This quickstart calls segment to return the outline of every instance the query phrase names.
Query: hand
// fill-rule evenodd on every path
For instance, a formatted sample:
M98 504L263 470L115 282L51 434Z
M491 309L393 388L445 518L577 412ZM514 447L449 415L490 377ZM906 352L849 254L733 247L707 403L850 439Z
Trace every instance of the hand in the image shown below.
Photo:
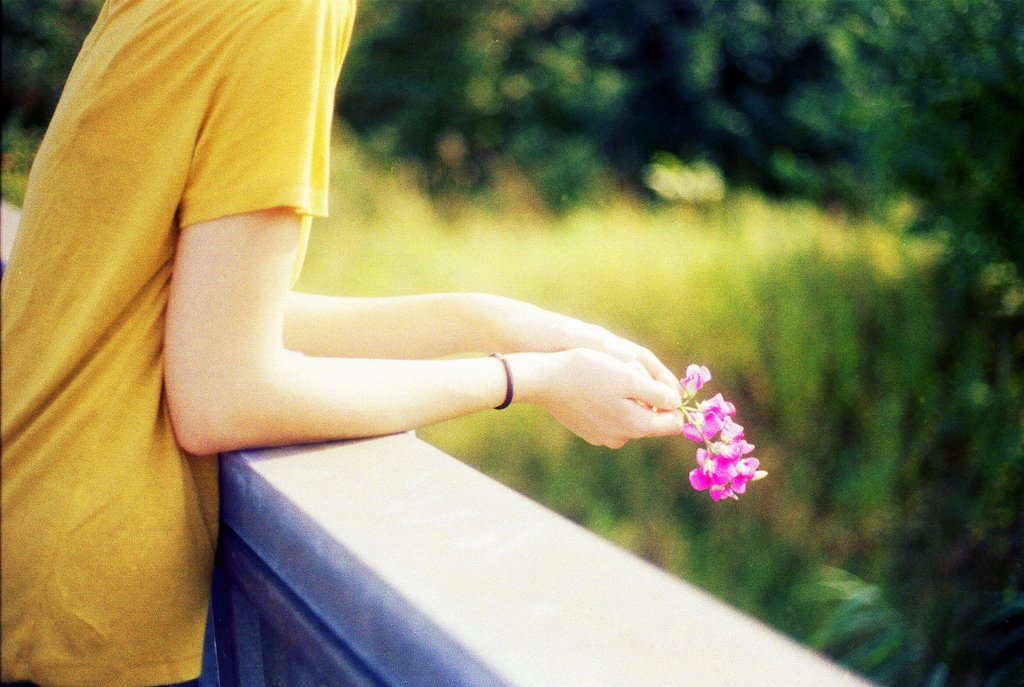
M630 439L675 434L681 431L683 420L679 409L681 401L676 381L670 385L653 377L643 363L636 359L627 363L609 354L586 348L579 348L561 352L545 354L513 354L508 357L516 387L516 401L535 403L543 407L570 430L591 444L619 448Z
M529 351L534 352L556 352L579 348L586 348L605 353L626 364L637 362L655 379L679 391L679 380L650 350L624 338L615 335L602 327L548 311L520 301L494 296L486 296L495 322L495 341L499 351L509 353Z

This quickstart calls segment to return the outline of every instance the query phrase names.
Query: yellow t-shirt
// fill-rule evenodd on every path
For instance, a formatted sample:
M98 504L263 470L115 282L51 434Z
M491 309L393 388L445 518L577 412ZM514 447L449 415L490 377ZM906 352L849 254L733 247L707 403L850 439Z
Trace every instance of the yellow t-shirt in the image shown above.
M44 685L123 687L179 682L198 676L218 517L216 459L186 456L175 443L163 392L162 336L169 280L180 227L216 217L286 205L308 216L326 214L329 137L336 81L353 26L354 0L107 0L79 55L32 171L18 234L2 288L2 512L0 516L2 681L31 680Z

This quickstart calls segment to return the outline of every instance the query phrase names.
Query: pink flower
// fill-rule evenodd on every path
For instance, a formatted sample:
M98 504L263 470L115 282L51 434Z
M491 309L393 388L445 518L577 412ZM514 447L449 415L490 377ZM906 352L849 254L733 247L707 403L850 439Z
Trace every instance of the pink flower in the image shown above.
M685 423L681 431L684 436L689 439L696 442L700 442L704 440L704 436L701 432L702 429L691 423ZM698 420L703 425L702 420Z
M724 462L711 459L702 466L690 471L689 476L691 486L697 490L703 490L712 487L721 487L729 485L736 477L735 469L731 466Z
M718 485L714 485L708 490L712 498L716 502L725 498L729 498L738 499L737 495L728 487Z
M706 366L700 366L692 364L687 367L686 374L680 381L684 390L688 396L692 396L705 384L711 379L711 374Z
M738 473L734 465L735 461L728 456L721 455L715 451L709 451L702 448L697 450L696 459L700 467L695 470L703 476L696 476L691 472L691 485L695 482L702 484L706 482L710 485L727 485L737 477ZM694 487L699 489L708 487ZM718 445L712 445L713 449Z
M746 480L750 480L755 479L759 465L758 459L753 457L739 460L736 465L739 476Z
M689 415L691 422L685 423L681 431L683 435L692 440L698 442L712 440L718 432L722 430L724 425L723 418L714 410L710 410L702 413L699 410Z
M705 438L709 440L713 439L724 426L725 417L719 413L715 407L704 411L701 427Z
M721 439L727 443L738 440L743 438L744 434L744 428L740 425L734 422L731 417L727 416L723 422L723 426L721 430Z
M731 489L737 494L741 494L745 492L747 482L761 478L757 469L759 462L756 458L751 457L737 461L736 466L735 465L737 474L730 484ZM762 478L766 473L760 475Z
M687 438L705 445L696 451L696 460L698 467L689 472L689 481L695 490L707 490L714 501L730 498L737 499L739 494L745 493L748 482L763 478L768 473L758 470L759 461L752 457L744 457L756 448L744 439L744 428L732 419L737 409L720 394L693 406L684 402L681 409L686 420L681 431ZM706 367L691 364L687 369L687 375L680 380L688 403L694 395L712 376Z
M735 415L736 409L734 405L724 399L720 392L710 399L699 404L698 408L706 413L711 412L723 418Z
M733 462L737 461L744 455L751 452L756 447L744 440L740 440L732 443L726 442L720 442L719 452Z
M703 469L699 468L695 468L689 472L689 479L692 487L696 490L701 490L708 489L712 484L710 479Z

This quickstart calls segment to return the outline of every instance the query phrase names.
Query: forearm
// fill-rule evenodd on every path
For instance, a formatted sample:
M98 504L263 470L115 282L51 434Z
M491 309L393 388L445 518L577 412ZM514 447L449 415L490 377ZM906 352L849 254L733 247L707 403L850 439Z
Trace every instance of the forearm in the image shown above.
M292 292L287 299L284 326L284 339L286 348L313 356L343 358L417 359L435 358L460 353L505 350L498 336L499 326L494 297L473 293L439 294L375 298L355 298L324 296Z
M179 441L190 453L207 454L244 448L318 442L327 440L380 435L408 430L498 406L506 392L506 376L501 362L491 357L421 361L310 357L282 349L260 366L238 365L229 360L210 362L218 368L216 379L196 368L178 375L169 390L174 426ZM194 380L182 379L184 374L202 376Z
M472 352L556 352L579 348L589 348L607 353L625 362L639 359L654 377L671 386L676 386L675 376L649 351L598 326L558 314L518 300L490 294L474 293L431 294L380 298L353 298L322 296L291 292L287 297L284 318L284 341L287 348L315 356L414 359L432 358Z
M372 436L402 431L496 407L505 397L509 383L502 362L490 357L423 361L311 358L284 349L253 366L245 356L226 356L203 365L172 366L168 393L177 440L191 453L206 454L243 448L317 442L326 440ZM515 390L513 401L539 404L572 431L590 443L619 447L631 438L678 433L683 425L679 410L656 410L677 408L680 402L677 391L652 379L639 362L627 365L606 354L585 348L554 353L521 353L508 356Z

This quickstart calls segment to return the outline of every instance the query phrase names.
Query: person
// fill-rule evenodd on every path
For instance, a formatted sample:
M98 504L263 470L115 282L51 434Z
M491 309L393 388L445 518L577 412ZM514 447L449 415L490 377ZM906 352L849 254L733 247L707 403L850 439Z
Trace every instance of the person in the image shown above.
M327 154L336 82L353 27L354 0L106 0L72 70L30 175L19 230L2 286L2 682L27 681L46 686L138 687L194 680L199 672L218 521L217 453L238 449L394 433L513 402L538 404L588 442L617 447L632 439L681 431L679 381L648 349L598 327L502 296L466 293L354 298L296 293L292 289L312 216L327 214Z

